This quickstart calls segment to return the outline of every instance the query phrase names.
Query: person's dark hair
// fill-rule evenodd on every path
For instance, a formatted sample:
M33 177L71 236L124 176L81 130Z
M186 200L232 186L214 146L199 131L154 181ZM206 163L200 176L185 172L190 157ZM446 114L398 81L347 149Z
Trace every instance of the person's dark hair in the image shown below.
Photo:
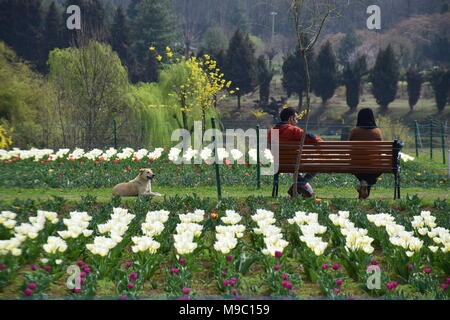
M368 108L364 108L359 111L357 118L357 122L356 126L361 128L370 129L377 128L377 127L372 109Z
M283 121L288 121L289 118L297 113L297 112L294 108L290 107L283 109L280 113L280 120Z

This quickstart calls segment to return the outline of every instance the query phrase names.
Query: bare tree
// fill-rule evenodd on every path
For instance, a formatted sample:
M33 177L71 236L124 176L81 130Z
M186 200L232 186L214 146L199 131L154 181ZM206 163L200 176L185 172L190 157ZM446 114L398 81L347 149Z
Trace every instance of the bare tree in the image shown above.
M310 69L308 58L308 54L314 47L328 18L337 14L337 7L336 0L325 0L321 1L313 0L290 0L291 9L294 19L295 32L298 48L299 48L303 59L306 84L306 120L304 130L305 134L302 135L299 152L297 155L293 185L293 198L297 197L297 182L306 134L308 127L311 104L310 97L311 82Z

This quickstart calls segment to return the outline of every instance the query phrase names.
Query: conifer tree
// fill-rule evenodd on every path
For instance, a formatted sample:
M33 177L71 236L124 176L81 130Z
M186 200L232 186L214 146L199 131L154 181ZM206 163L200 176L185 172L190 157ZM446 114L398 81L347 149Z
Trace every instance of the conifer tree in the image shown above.
M43 24L41 4L41 0L29 0L25 1L15 0L4 0L0 2L0 39L12 48L20 58L29 61L40 69L41 65L41 58L43 53L42 36L42 30Z
M361 40L356 33L354 28L352 27L341 40L338 47L337 54L339 62L341 65L345 65L348 61L350 56L361 43Z
M261 107L266 108L269 102L270 92L270 84L273 77L273 70L270 70L268 64L264 55L260 55L257 61L257 74L260 100L259 103Z
M378 54L376 60L375 65L370 74L370 80L372 84L372 92L380 108L381 113L387 112L389 104L395 100L398 87L399 73L399 63L395 56L393 48L389 45L385 50L381 49Z
M346 88L346 100L347 104L351 110L355 110L359 104L360 98L361 86L362 76L367 72L366 57L362 56L357 59L351 64L347 63L343 71L343 81Z
M407 83L408 98L410 110L413 111L414 106L416 105L420 97L421 91L421 87L423 80L422 76L416 69L412 68L411 68L407 71L406 75Z
M113 50L118 53L123 65L127 66L130 79L131 80L135 79L136 67L136 59L131 49L130 28L129 30L128 20L121 6L119 6L116 11L113 24L110 32L112 36L111 39L111 45Z
M244 36L238 28L230 41L224 64L224 73L226 79L232 81L233 88L237 88L235 93L237 97L237 109L240 110L241 106L241 97L246 94L253 91L257 85L256 64L256 60L254 56L254 48L248 36Z
M140 81L150 78L154 79L157 70L152 68L156 66L154 59L150 60L151 56L149 49L150 46L155 47L157 52L163 52L167 46L171 46L176 36L176 31L174 17L169 0L141 0L136 6L136 17L132 20L131 31L131 36L133 40L133 52L137 60L139 70L145 70L153 75L139 76Z
M41 63L45 66L48 59L48 55L50 51L56 48L63 48L65 45L63 38L63 33L62 14L57 8L55 1L52 1L49 7L45 18L44 27L43 48L43 53ZM45 67L46 71L48 71L48 67Z
M320 50L316 60L313 85L313 91L317 96L322 98L324 106L328 100L332 97L338 85L338 78L336 58L333 52L330 41L328 41Z
M441 113L444 109L448 99L450 90L450 70L446 70L444 67L440 67L433 70L430 75L430 82L433 89L435 95L435 99L436 103L439 113Z
M302 57L298 49L296 52L289 55L284 61L282 67L283 76L282 80L282 84L289 98L293 94L297 94L299 99L298 102L298 109L301 110L302 106L303 98L303 94L306 87L304 72L304 66Z

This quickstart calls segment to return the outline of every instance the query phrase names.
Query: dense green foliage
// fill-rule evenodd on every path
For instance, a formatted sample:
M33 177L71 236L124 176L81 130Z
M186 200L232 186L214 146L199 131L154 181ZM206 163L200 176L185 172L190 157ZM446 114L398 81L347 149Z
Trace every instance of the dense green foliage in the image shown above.
M382 112L386 112L390 103L395 99L398 87L399 74L400 74L398 61L393 50L391 44L385 49L381 49L378 53L374 67L371 72L370 76L370 80L372 83L372 92Z

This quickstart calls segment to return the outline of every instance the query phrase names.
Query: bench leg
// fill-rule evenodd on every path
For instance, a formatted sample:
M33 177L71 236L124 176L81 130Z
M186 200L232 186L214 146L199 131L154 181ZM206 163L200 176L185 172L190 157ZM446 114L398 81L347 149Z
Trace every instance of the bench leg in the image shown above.
M397 172L395 175L394 182L395 180L394 191L394 200L399 199L400 199L400 176Z
M278 190L279 178L279 174L275 174L274 177L273 184L272 197L277 197L278 195Z

